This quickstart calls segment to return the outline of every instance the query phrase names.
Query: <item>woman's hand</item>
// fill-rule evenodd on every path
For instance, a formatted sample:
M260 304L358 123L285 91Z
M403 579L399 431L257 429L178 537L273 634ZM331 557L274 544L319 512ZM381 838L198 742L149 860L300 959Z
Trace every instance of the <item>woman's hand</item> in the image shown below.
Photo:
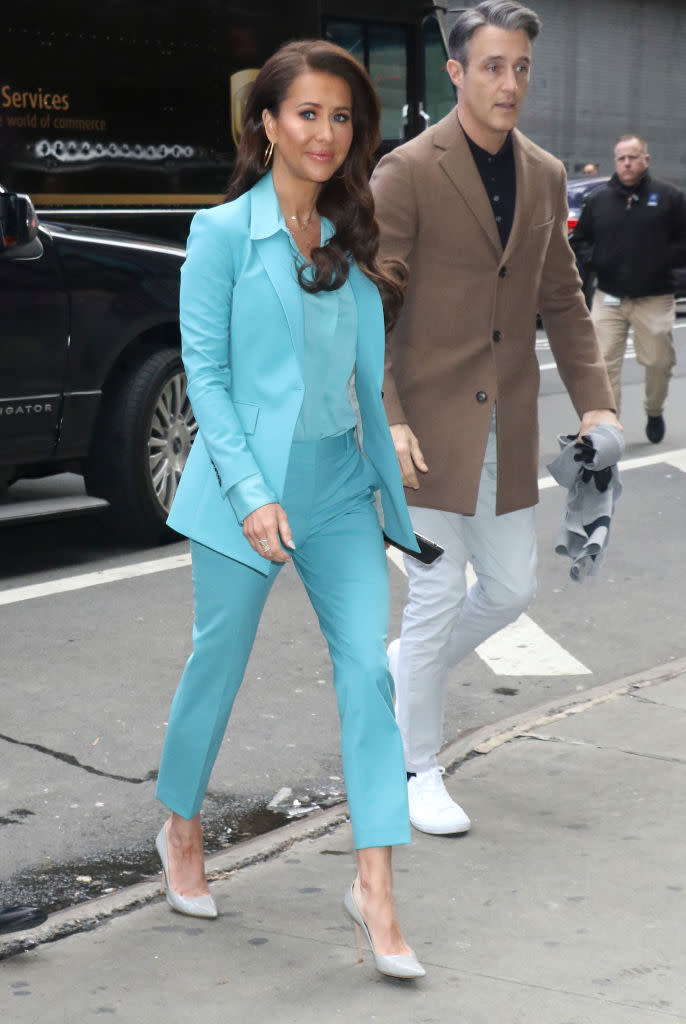
M295 549L286 513L279 503L269 503L258 508L245 518L243 525L243 533L255 551L269 562L284 563L290 559L290 555L283 550L282 544L291 549Z

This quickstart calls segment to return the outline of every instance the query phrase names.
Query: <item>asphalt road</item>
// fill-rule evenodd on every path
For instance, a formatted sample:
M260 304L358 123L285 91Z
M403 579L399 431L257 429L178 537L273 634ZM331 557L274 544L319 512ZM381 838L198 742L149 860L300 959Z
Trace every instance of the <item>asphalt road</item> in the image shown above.
M2 605L2 699L0 719L0 885L2 902L33 900L55 909L158 871L152 843L165 812L154 800L154 781L170 701L190 646L192 603L186 542L148 551L120 546L106 533L97 515L6 528L0 531L0 601ZM557 487L542 489L539 510L539 591L516 632L501 634L490 652L472 655L451 675L446 712L446 739L528 707L686 655L686 634L682 628L686 477L686 319L676 327L678 366L666 414L667 436L659 447L645 441L641 370L630 357L625 364L624 414L627 446L622 478L624 489L612 529L609 554L598 579L580 584L570 581L567 563L552 551L564 495ZM204 810L209 844L217 848L284 821L285 817L342 799L337 717L327 655L312 612L293 570L282 572L270 597L247 673L211 783ZM555 435L573 430L577 423L541 333L541 478L557 450ZM391 563L391 636L397 635L406 577ZM276 811L267 807L280 794Z

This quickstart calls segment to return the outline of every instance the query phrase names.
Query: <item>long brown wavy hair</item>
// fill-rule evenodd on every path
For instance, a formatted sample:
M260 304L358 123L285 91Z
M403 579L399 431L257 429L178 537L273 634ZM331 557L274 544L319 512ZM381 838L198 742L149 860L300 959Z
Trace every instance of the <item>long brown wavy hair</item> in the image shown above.
M317 212L333 221L335 232L327 244L312 250L312 280L303 276L304 267L300 267L299 280L302 288L311 292L339 289L348 279L350 256L377 286L381 294L387 329L392 326L400 311L406 286L407 268L400 260L379 260L379 232L369 180L374 162L374 154L380 142L380 103L367 72L345 49L323 40L303 40L284 44L262 67L249 93L235 166L224 201L233 200L247 191L269 171L263 161L268 142L261 114L266 108L275 118L294 80L307 71L322 72L339 77L349 85L352 95L353 139L345 161L333 177L323 184L317 200Z

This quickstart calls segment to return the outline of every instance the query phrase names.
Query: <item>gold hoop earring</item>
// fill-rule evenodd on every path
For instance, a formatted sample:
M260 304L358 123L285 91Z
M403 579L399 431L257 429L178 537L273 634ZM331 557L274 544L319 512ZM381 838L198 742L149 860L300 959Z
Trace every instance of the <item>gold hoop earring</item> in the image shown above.
M274 149L274 141L269 141L264 154L264 166L267 167L271 161Z

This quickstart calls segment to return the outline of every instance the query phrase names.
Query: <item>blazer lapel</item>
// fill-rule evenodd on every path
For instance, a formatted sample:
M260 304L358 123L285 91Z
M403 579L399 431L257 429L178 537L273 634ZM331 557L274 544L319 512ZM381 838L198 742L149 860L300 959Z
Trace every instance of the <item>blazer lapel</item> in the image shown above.
M300 370L304 375L304 314L301 290L298 284L294 261L284 258L285 253L284 240L277 235L255 241L257 250L265 270L279 298L287 320L291 339Z
M383 344L376 344L377 339L384 339L383 308L378 290L371 280L353 263L350 269L350 281L356 301L358 322L357 375L362 380L370 382L371 386L380 391L383 379L384 353Z
M304 375L304 315L302 293L297 281L297 273L289 244L280 227L280 212L270 173L257 183L251 191L251 235L261 261L282 305L301 374Z
M445 173L462 197L480 229L486 236L499 257L503 251L490 203L455 111L453 111L439 124L434 143L442 151L438 161Z

